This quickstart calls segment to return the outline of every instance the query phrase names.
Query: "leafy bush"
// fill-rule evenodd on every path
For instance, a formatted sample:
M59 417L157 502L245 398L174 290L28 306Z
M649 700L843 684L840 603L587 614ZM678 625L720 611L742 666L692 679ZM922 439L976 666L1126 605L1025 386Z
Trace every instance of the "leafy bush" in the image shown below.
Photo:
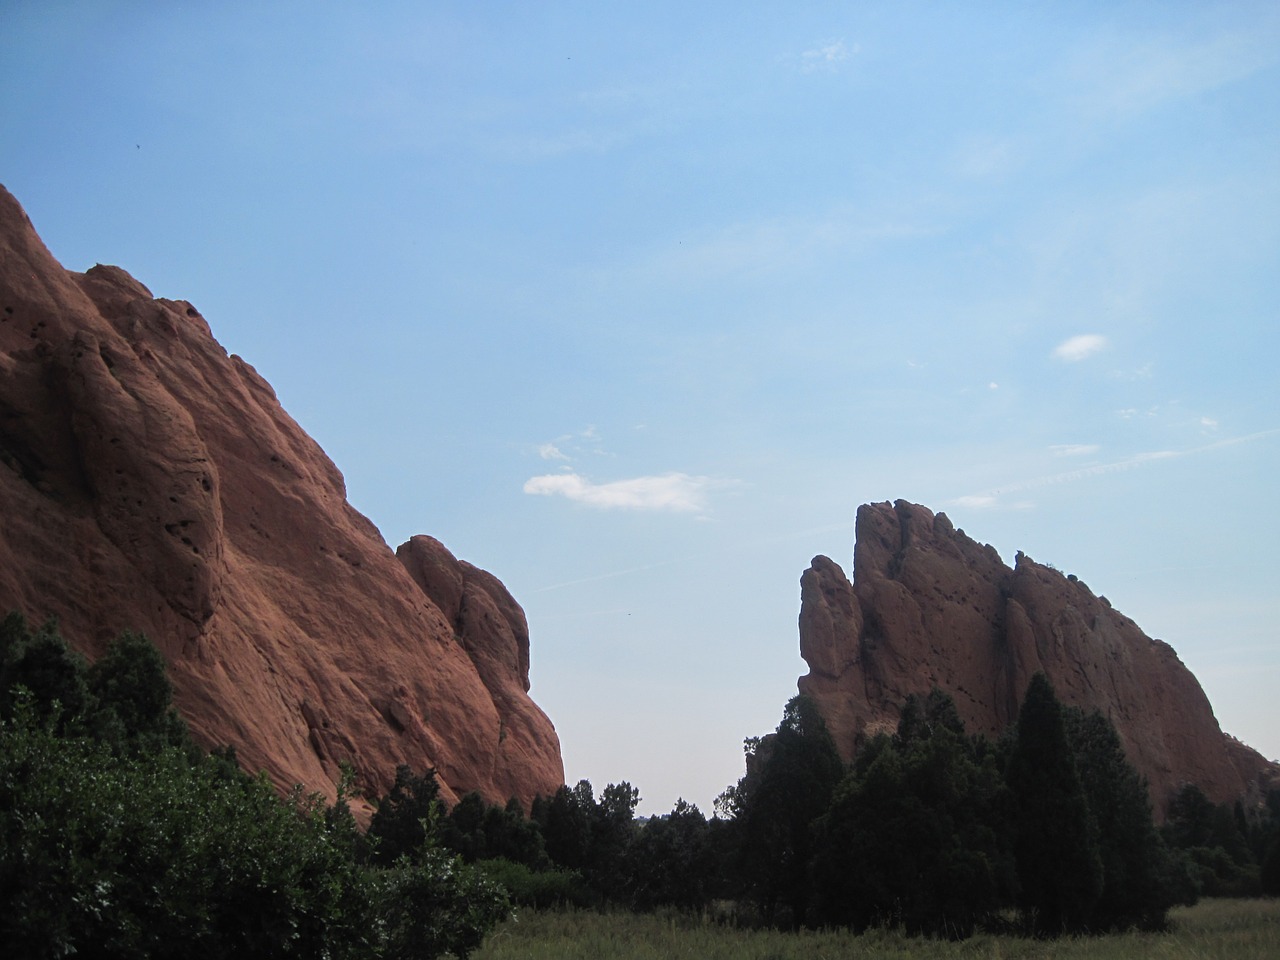
M425 850L413 861L404 858L391 868L376 872L373 886L380 937L378 956L394 960L430 960L447 953L464 960L479 946L490 929L510 914L510 904L505 890L482 872L439 850Z
M92 668L68 649L52 623L34 632L14 614L0 623L0 901L0 942L13 957L58 957L77 953L108 958L324 957L338 960L465 958L510 908L504 891L484 875L435 847L429 827L436 810L434 777L397 779L401 792L385 807L384 834L400 845L394 864L386 869L362 863L365 846L344 799L346 780L334 807L297 789L283 801L265 778L246 777L234 763L234 750L207 756L195 750L172 709L162 659L143 637L126 633Z
M596 899L585 886L582 876L578 872L556 869L536 871L523 864L504 859L477 861L475 868L505 891L513 904L538 909L557 907L587 907Z
M171 747L145 758L116 756L106 744L83 738L63 738L22 710L0 729L0 898L8 905L0 921L0 936L19 956L56 956L89 951L106 956L223 956L232 951L263 958L300 952L315 955L341 931L343 914L359 897L353 864L343 858L312 809L280 802L265 780L221 778L211 764L192 764L182 751Z

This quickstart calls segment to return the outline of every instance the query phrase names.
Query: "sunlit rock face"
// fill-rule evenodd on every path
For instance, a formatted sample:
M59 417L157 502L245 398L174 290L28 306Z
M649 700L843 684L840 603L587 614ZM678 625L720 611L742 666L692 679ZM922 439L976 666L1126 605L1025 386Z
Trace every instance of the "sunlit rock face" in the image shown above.
M1277 779L1278 767L1221 731L1201 686L1168 644L1147 637L1139 627L1081 582L1019 554L1011 570L993 548L970 539L943 515L904 501L863 505L857 513L853 581L829 558L818 556L801 578L800 648L810 672L799 680L799 690L816 700L846 760L875 733L896 730L898 711L908 694L925 694L935 685L952 696L968 730L997 736L1016 719L1020 700L1034 672L1046 672L1062 701L1107 715L1116 727L1130 761L1148 781L1158 813L1179 785L1193 782L1218 803L1252 796Z
M332 798L342 762L351 762L365 791L386 792L399 762L437 770L446 799L477 789L493 803L552 792L564 779L555 727L528 696L529 640L522 610L496 578L456 559L430 538L415 538L395 555L370 522L347 503L343 476L314 441L285 413L268 383L238 356L228 356L196 309L184 301L158 300L120 268L98 266L82 274L64 270L46 250L17 201L0 187L0 613L17 608L38 622L56 615L68 640L92 658L123 628L145 631L167 658L179 708L201 743L234 746L247 769L264 770L282 790L296 783Z

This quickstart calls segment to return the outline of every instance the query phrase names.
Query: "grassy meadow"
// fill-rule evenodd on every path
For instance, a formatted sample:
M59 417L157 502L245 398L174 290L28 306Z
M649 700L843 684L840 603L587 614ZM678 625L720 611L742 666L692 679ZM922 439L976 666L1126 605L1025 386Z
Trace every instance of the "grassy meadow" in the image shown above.
M744 930L674 915L600 914L589 912L523 911L496 929L472 960L764 960L840 960L858 958L893 960L1038 960L1042 958L1092 960L1273 960L1280 957L1280 900L1266 900L1206 900L1192 908L1178 908L1171 912L1172 930L1161 934L1130 934L1045 941L982 934L965 941L952 942L911 938L892 931L874 931L861 935L838 932L783 932Z

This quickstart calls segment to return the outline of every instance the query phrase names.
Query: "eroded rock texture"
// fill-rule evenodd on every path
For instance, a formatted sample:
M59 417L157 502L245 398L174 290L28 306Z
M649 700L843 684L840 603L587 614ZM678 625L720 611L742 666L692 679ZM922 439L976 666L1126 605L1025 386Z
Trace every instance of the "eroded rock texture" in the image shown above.
M0 613L16 608L37 621L56 615L66 638L92 658L125 627L146 632L169 661L178 707L199 739L208 746L233 744L248 769L264 769L282 789L298 783L332 797L342 761L351 761L365 790L386 792L398 763L437 768L446 799L477 789L494 803L552 792L564 779L558 739L550 721L529 697L529 637L522 610L495 577L456 559L431 538L413 538L396 557L370 522L347 503L342 475L314 441L284 412L270 386L244 361L223 351L198 311L187 302L154 299L146 288L119 268L96 266L84 274L64 270L45 248L16 200L0 187Z
M862 506L858 511L852 583L834 561L818 556L801 578L800 647L810 672L799 680L800 691L816 700L846 760L869 736L896 729L898 712L906 696L939 687L952 696L969 731L997 735L1016 719L1020 699L1035 671L1046 672L1062 701L1106 714L1115 725L1131 762L1148 780L1158 813L1177 786L1192 781L1217 803L1257 794L1259 787L1276 780L1277 766L1221 731L1201 686L1167 643L1148 638L1137 625L1079 581L1019 554L1011 570L994 550L955 530L945 514L900 501Z

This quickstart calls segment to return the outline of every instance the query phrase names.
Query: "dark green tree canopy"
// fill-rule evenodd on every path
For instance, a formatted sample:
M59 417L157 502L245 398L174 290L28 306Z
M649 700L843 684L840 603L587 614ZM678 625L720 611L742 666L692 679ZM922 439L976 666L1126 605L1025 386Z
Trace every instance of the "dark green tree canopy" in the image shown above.
M809 866L813 852L813 824L827 809L845 769L816 703L800 695L788 702L775 734L757 741L747 741L747 773L727 796L724 805L732 812L740 838L740 866L747 889L771 924L777 917L780 904L786 907L791 925L803 924L812 899Z
M1067 736L1062 707L1047 677L1039 672L1032 678L1020 710L1007 775L1016 811L1016 863L1021 892L1020 907L1037 931L1048 935L1087 929L1103 886L1103 871L1095 826Z
M1000 769L983 742L968 738L950 697L936 689L926 697L910 697L903 707L896 736L880 735L861 752L858 762L841 784L829 811L819 822L819 838L814 868L821 921L862 929L877 924L903 925L909 931L941 936L967 936L1009 902L1014 885L1012 855L1007 838L1008 803Z
M33 632L22 613L12 611L0 623L0 716L11 717L14 691L21 686L31 692L33 707L41 718L51 719L63 730L79 728L92 702L86 679L86 664L83 657L69 647L59 633L56 620L51 620Z
M429 847L442 812L439 797L439 787L433 768L417 775L407 763L397 766L394 784L387 796L379 801L367 832L367 837L371 845L371 856L375 863L389 865L403 857L411 860Z

